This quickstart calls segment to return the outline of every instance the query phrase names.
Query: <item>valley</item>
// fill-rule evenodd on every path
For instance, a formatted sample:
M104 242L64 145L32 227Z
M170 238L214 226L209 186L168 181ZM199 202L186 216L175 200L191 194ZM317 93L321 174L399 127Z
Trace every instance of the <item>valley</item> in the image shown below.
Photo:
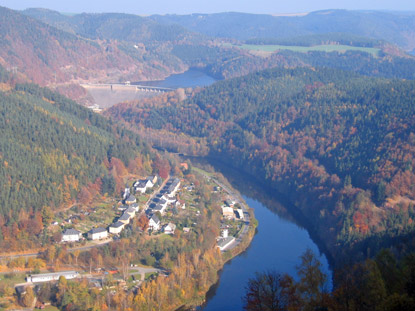
M64 310L241 310L251 310L269 298L257 297L257 285L277 286L282 310L411 310L415 305L413 248L415 244L414 103L415 60L413 56L415 15L409 12L325 10L293 15L236 13L141 15L118 13L65 14L47 9L28 9L21 11L0 7L0 249L0 310L44 308Z

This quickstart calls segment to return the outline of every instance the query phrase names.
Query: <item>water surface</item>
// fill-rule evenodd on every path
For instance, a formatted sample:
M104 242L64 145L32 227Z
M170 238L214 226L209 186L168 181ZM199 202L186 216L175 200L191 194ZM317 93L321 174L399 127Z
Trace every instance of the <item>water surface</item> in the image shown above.
M201 87L208 86L212 84L218 80L210 76L201 70L195 69L190 69L184 73L171 75L164 80L135 82L131 84L138 85L150 86L159 87L174 88Z
M217 171L221 172L242 195L248 205L254 209L255 216L258 221L257 232L247 250L227 263L220 274L219 282L211 288L207 295L207 303L199 309L206 311L229 310L242 310L243 306L242 299L244 295L248 280L255 277L255 272L265 272L271 270L275 270L281 274L288 273L297 280L296 268L301 262L300 257L309 247L322 263L322 269L329 277L325 288L329 291L332 287L332 274L326 256L320 252L319 247L312 239L309 233L305 228L307 224L303 224L290 213L288 201L286 205L280 204L285 200L273 191L262 186L251 177L228 167L211 162ZM324 248L320 244L320 249Z

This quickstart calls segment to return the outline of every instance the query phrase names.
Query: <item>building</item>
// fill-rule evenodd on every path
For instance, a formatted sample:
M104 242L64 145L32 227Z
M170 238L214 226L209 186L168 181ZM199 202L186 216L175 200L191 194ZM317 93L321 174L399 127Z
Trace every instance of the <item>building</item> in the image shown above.
M65 277L67 279L72 279L77 278L81 275L78 272L74 271L63 271L61 272L52 273L40 274L30 275L26 277L26 281L29 282L33 283L42 282L47 282L59 280L61 276Z
M170 184L168 185L167 192L169 196L174 197L177 192L180 186L180 180L177 178L175 178L171 181L169 181Z
M237 218L241 220L244 220L244 214L242 209L236 209L235 212Z
M153 208L153 212L160 212L160 214L164 214L165 210L167 206L167 205L156 204Z
M122 205L118 207L118 210L120 211L124 211L130 206L126 205Z
M124 200L128 198L130 194L130 188L125 188L124 192L123 197Z
M104 239L108 237L108 232L105 228L99 227L100 228L95 228L91 229L88 233L88 238L92 240L95 240Z
M217 246L221 251L225 251L235 240L235 238L231 236L230 238L229 236L225 238L220 238L217 242Z
M164 228L164 233L167 234L174 234L174 233L176 229L176 225L173 223L168 223Z
M66 229L63 233L62 238L62 242L76 242L80 240L81 236L81 232L77 230L73 229Z
M149 181L151 181L152 184L155 185L158 179L157 175L152 175L154 176L150 176L146 179Z
M139 207L138 203L134 203L130 205L131 208L135 208L134 209L136 213L139 212Z
M131 206L127 209L126 209L124 213L126 213L130 215L132 219L134 216L135 218L136 210L136 209Z
M121 223L127 224L131 221L129 220L133 217L128 213L126 211L120 218L119 216L118 222L123 222Z
M109 226L109 232L113 234L118 234L124 229L125 225L125 223L118 221Z
M126 204L130 205L134 203L136 203L137 200L136 199L134 195L129 195L129 196L125 201Z
M147 189L152 188L156 182L157 181L157 177L155 176L151 176L146 179L137 181L133 186L135 187L136 192L145 193Z
M222 211L223 217L228 218L226 219L230 219L234 218L234 211L232 207L226 206L222 206Z
M153 230L154 231L158 231L160 228L160 221L156 215L154 215L150 218L149 223L149 229Z

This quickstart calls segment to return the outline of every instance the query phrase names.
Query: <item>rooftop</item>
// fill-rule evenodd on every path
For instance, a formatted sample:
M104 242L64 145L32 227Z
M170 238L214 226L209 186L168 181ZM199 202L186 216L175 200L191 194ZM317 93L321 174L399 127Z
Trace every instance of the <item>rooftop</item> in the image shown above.
M90 230L91 235L92 234L105 232L108 231L104 228L100 227L98 228L94 228Z
M125 225L125 224L119 221L116 222L110 225L110 227L117 228L118 228Z
M79 235L81 232L75 229L66 229L63 234L64 235Z

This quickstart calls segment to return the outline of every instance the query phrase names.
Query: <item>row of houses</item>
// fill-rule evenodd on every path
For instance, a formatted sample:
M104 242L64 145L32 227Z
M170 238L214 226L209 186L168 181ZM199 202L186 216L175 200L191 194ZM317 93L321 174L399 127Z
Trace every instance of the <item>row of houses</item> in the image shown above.
M176 197L177 192L180 186L180 180L177 178L170 178L166 184L153 199L150 203L147 212L150 216L157 212L163 215L169 204L174 204L177 206L182 205L182 208L184 203L177 200Z
M133 219L138 211L139 211L139 206L136 202L136 200L134 196L130 195L125 201L126 205L123 206L119 209L123 210L123 214L112 224L110 225L108 229L109 233L115 234L119 234L125 227L127 225L130 223L131 219Z
M177 178L170 178L165 185L153 199L150 203L146 211L146 213L149 218L149 229L153 231L159 231L161 228L161 223L156 213L158 212L162 215L164 214L169 204L173 204L176 206L180 206L185 207L185 204L176 199L176 194L179 189L180 185L180 180ZM174 234L177 226L173 223L169 223L163 227L164 233L169 234Z
M108 229L101 227L91 229L87 234L88 239L93 240L99 240L107 238L109 233L115 234L119 234L135 215L139 210L139 206L136 202L136 198L132 195L130 193L128 197L125 201L128 205L121 206L119 209L123 211L123 213L118 219L118 220L109 226ZM75 229L66 229L62 235L62 242L77 242L82 239L82 233Z
M125 188L123 198L125 205L121 205L118 209L124 213L113 223L106 229L101 227L91 229L87 234L88 239L93 240L98 240L108 238L108 233L115 234L121 233L125 226L129 224L139 210L136 197L130 192L130 188ZM175 196L180 186L180 180L177 178L171 178L160 192L159 196L153 199L153 204L152 202L149 215L149 227L154 231L160 231L161 223L157 216L153 213L157 212L164 213L167 205L175 202L178 203ZM158 176L150 176L145 179L136 181L133 186L136 192L145 193L147 189L154 187L154 186L158 180ZM66 229L63 233L62 238L62 242L78 242L82 237L82 233L75 229ZM169 234L173 234L176 227L174 224L170 223L165 227L165 232Z

